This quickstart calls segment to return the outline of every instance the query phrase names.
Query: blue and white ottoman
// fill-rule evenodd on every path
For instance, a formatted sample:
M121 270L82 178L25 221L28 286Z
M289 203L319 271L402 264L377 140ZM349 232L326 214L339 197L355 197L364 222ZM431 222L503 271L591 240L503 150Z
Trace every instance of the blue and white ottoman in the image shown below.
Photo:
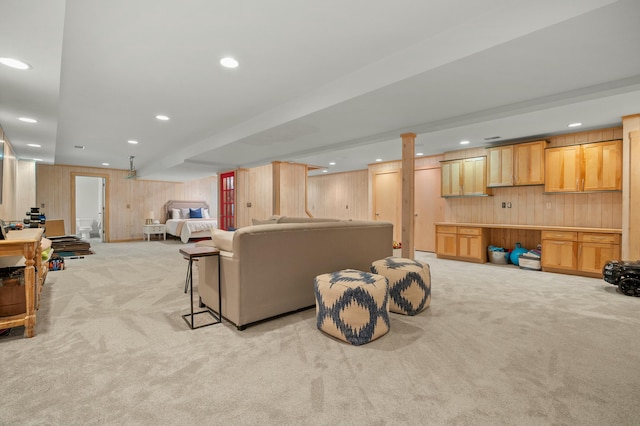
M383 276L351 269L320 275L315 278L314 287L316 302L317 328L322 331L332 336L355 345L361 345L377 339L389 331L388 281Z
M418 314L429 306L431 298L431 286L430 269L429 264L415 260L397 257L389 257L373 262L371 269L373 273L385 276L389 282L389 308L391 312L404 314L412 316Z

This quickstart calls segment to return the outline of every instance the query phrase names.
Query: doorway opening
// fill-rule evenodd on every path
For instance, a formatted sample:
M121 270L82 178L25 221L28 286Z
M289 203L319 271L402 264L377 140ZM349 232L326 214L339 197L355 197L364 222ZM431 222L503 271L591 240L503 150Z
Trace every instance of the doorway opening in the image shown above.
M71 191L72 196L71 207L71 228L72 233L84 240L94 243L101 242L108 242L108 175L87 174L73 173L71 177L71 182L72 186Z

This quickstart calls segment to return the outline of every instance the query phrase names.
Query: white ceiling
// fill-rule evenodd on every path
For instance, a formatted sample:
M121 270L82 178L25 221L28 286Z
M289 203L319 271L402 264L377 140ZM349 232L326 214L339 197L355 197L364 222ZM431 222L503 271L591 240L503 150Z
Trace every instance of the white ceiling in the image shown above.
M621 116L640 113L639 1L571 0L393 0L242 0L34 0L28 1L0 0L0 57L15 57L32 65L32 70L20 71L0 65L0 122L20 159L41 158L44 163L76 165L127 169L132 155L140 178L182 181L207 176L238 166L249 167L276 160L302 162L327 168L332 172L362 169L377 158L392 160L401 158L400 133L417 132L416 151L429 155L460 148L459 140L470 140L468 147L488 145L485 138L499 135L501 142L568 132L567 123L583 121L581 130L621 124ZM231 54L241 63L235 70L219 66L219 58ZM16 120L23 115L40 121L32 125ZM155 114L168 114L169 122L156 121ZM128 139L139 140L138 146L127 144Z

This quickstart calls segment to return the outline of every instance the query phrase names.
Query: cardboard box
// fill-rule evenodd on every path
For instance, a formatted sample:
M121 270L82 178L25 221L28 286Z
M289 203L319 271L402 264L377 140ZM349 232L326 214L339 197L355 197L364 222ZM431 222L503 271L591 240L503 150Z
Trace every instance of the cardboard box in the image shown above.
M50 237L61 236L66 236L65 230L64 221L63 219L54 219L52 220L46 220L45 225L45 235L48 239Z

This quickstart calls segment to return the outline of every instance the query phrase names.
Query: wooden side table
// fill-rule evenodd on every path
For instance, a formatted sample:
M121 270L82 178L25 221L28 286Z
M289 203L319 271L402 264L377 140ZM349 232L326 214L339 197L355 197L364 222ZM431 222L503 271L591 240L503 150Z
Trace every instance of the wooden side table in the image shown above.
M143 239L150 241L151 239L151 235L162 235L165 241L166 239L166 226L163 224L150 224L148 225L143 225Z
M186 284L190 289L190 313L182 315L183 318L192 330L195 329L221 323L222 321L221 308L221 295L220 291L221 287L220 280L220 261L219 259L220 251L217 249L209 247L187 247L179 250L185 259L188 260L188 265L186 279ZM200 257L216 256L218 259L218 287L219 301L218 312L216 313L207 307L203 310L194 313L193 304L193 262ZM196 326L194 324L194 317L200 314L208 314L215 318L213 322L203 324Z

